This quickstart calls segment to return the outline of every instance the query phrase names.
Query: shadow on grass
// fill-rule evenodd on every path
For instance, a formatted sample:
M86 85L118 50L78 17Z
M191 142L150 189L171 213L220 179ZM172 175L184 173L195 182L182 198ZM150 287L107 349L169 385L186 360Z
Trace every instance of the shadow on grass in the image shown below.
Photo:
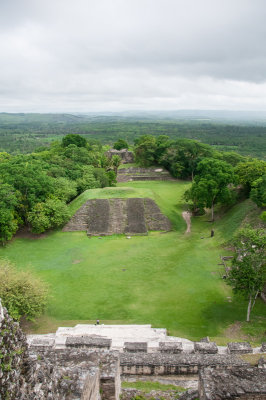
M242 331L243 333L255 338L259 341L265 340L266 330L266 308L264 303L259 299L252 311L250 323L246 322L247 305L247 301L241 297L237 296L234 296L231 302L222 301L211 304L202 311L202 320L206 322L209 330L208 335L211 336L221 336L227 327L237 322L241 322Z

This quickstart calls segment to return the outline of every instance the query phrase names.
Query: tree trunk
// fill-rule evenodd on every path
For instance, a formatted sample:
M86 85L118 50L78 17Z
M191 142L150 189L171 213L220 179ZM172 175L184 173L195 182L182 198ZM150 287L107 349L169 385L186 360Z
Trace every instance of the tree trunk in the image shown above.
M257 291L253 301L251 309L253 309L254 305L255 305L256 299L259 293L259 291Z
M212 223L214 220L214 202L212 202L211 213L212 218L211 216L212 219Z
M252 303L252 297L250 294L249 301L247 311L247 317L246 321L249 322L250 320L250 315Z

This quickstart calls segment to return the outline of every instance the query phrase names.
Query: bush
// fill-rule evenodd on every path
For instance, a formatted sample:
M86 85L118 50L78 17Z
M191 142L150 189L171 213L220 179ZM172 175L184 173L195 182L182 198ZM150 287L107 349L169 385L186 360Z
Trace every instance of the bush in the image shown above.
M10 315L13 319L18 320L24 315L28 320L32 320L42 314L48 302L48 289L45 283L36 277L29 271L19 271L9 262L5 260L0 260L0 297L4 306L6 307Z

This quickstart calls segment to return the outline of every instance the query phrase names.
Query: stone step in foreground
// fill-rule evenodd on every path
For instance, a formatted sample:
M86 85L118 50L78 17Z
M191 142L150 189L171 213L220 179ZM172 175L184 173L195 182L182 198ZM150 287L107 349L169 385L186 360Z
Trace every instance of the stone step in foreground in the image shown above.
M28 343L33 346L39 347L42 349L46 347L52 347L56 349L63 349L68 347L93 349L116 350L122 353L143 353L178 354L214 354L227 355L255 353L261 353L265 352L264 343L261 347L252 348L248 342L236 343L230 343L226 346L217 346L215 342L210 342L206 337L202 341L194 342L184 338L168 336L166 329L156 328L152 328L151 325L111 325L97 324L93 325L87 324L79 324L73 327L59 327L55 334L37 335L28 335Z

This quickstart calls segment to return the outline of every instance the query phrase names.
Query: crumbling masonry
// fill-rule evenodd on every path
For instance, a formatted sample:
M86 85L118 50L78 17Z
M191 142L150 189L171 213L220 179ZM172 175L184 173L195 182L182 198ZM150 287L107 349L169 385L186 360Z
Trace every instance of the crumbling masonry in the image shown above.
M0 302L0 400L76 400L80 399L85 400L119 400L121 388L120 378L125 376L184 375L199 377L198 390L188 391L181 395L180 399L220 400L218 399L266 400L266 379L265 358L261 358L258 367L253 367L239 358L239 354L257 352L265 353L265 343L259 348L254 349L247 343L237 344L231 343L226 347L220 347L206 339L195 343L188 340L167 336L165 329L154 329L148 325L124 326L78 325L73 328L59 328L56 334L25 336L17 323L12 320Z

